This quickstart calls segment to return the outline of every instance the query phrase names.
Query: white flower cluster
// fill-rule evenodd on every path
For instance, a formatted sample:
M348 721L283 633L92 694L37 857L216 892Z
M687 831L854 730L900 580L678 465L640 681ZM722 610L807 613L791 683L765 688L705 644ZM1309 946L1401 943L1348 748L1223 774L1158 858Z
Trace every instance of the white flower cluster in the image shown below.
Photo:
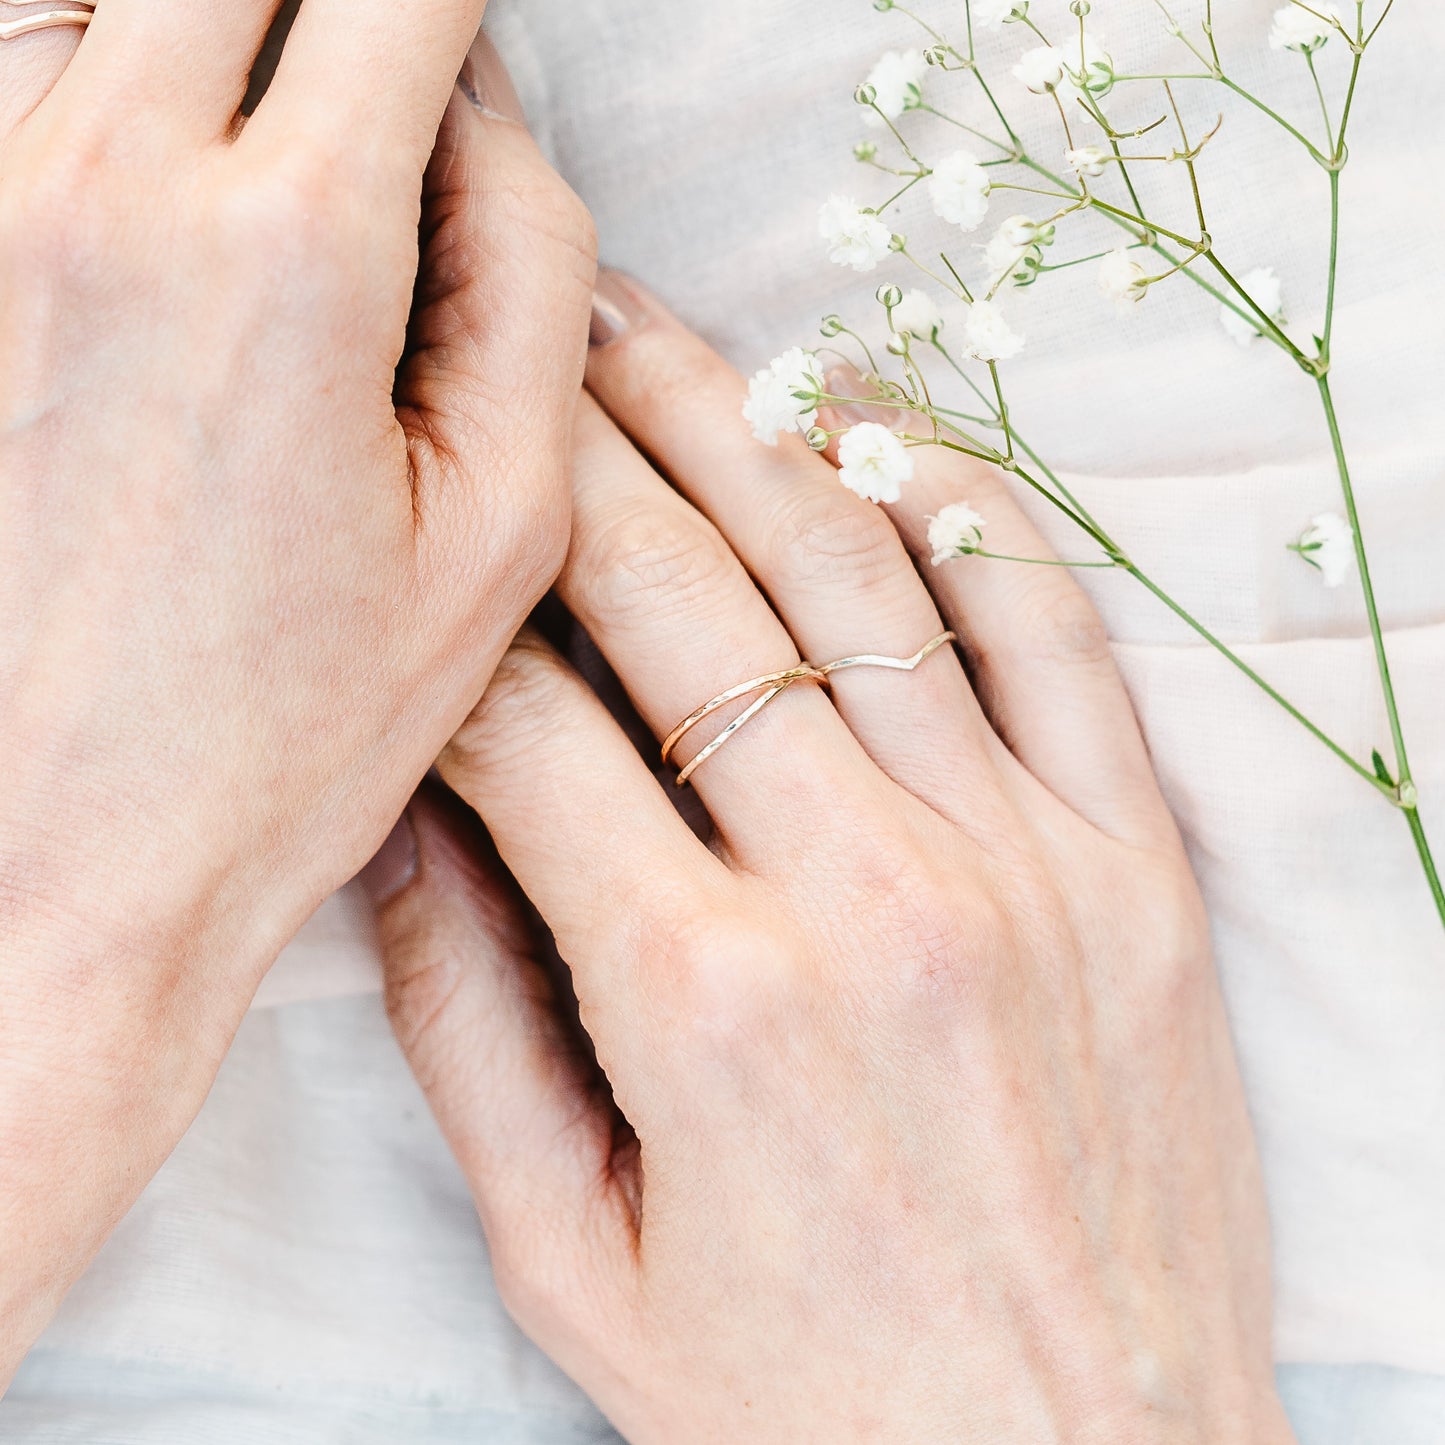
M847 266L858 272L871 272L891 251L894 233L874 212L861 207L850 197L835 194L825 202L819 213L819 233L825 242L829 259L837 264Z
M988 172L972 152L960 148L934 166L927 185L935 214L967 233L977 229L987 214L991 185Z
M816 423L818 399L826 388L817 355L794 346L755 374L749 385L749 391L742 415L751 424L755 438L774 447L780 434L809 431Z
M1312 1L1308 8L1294 3L1286 4L1274 14L1269 39L1270 46L1277 50L1289 50L1308 55L1323 46L1333 34L1339 33L1341 18L1334 4L1316 3Z
M1284 321L1281 282L1272 268L1259 268L1249 272L1240 278L1240 286L1275 323ZM1248 347L1260 334L1257 324L1243 316L1233 305L1220 307L1220 322L1227 334L1241 347Z
M865 81L862 90L871 96L872 104L865 111L865 122L881 130L886 127L885 117L894 121L907 110L917 108L922 102L922 81L928 69L928 63L923 53L915 49L904 51L892 51L882 56Z
M1325 513L1313 518L1310 525L1290 548L1321 573L1324 586L1331 589L1339 587L1349 575L1355 563L1354 531L1347 520L1335 513Z
M1098 288L1103 295L1125 311L1142 300L1148 289L1149 277L1144 268L1125 249L1116 249L1106 254L1101 260L1098 271Z
M839 478L844 485L863 499L877 503L895 503L900 500L902 485L912 480L914 473L914 461L903 441L886 426L875 422L864 422L853 426L841 437L838 448Z
M937 515L928 518L927 539L931 554L932 564L936 566L954 558L970 555L978 551L982 543L982 529L986 524L985 519L965 503L960 502L943 506Z

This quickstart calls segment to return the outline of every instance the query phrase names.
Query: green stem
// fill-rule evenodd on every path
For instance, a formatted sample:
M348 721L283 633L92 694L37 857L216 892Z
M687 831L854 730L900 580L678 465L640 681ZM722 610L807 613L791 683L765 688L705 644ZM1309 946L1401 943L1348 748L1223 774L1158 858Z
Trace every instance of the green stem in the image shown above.
M1367 552L1362 534L1354 489L1335 410L1328 375L1316 379L1324 409L1342 491L1353 536L1355 555L1395 752L1397 784L1403 785L1411 782L1411 774L1374 591L1370 573Z
M1262 690L1278 705L1352 770L1389 798L1395 799L1395 790L1357 760L1278 691L1267 680L1133 564L1126 564L1127 570L1148 590L1198 635Z
M1413 807L1405 810L1407 821L1439 916L1445 921L1445 891L1433 859L1418 808Z

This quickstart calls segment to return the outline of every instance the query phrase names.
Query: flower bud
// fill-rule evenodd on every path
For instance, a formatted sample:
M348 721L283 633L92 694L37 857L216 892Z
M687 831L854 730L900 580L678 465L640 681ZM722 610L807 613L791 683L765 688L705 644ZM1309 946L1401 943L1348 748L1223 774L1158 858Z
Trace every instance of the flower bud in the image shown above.
M819 329L822 336L831 339L841 334L844 329L843 319L838 314L829 314L822 319Z
M874 0L874 6L875 10L881 13L885 13L893 9L895 0Z
M897 252L902 252L906 250L907 244L907 237L899 232L892 235L890 242L890 250Z
M1071 13L1077 17L1082 18L1091 13L1092 7L1088 0L1071 0L1069 7Z
M823 428L815 426L808 431L805 438L808 446L816 451L825 451L830 442L830 434Z
M854 91L854 99L860 106L871 107L876 103L876 88L871 85L863 84Z
M877 301L882 305L890 309L899 305L902 300L902 289L895 284L885 283L878 288L875 294Z
M878 147L874 142L864 140L857 143L854 148L854 158L858 161L864 163L872 162L877 157Z
M903 356L908 354L910 343L907 335L899 332L893 332L889 337L885 347L892 355Z

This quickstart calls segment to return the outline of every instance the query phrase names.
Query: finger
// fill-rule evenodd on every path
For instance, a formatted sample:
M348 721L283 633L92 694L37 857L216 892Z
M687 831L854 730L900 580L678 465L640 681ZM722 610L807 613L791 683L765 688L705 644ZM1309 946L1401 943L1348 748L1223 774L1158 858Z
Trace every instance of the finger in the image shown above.
M757 577L806 657L818 664L857 654L909 657L944 629L937 609L893 527L879 508L841 486L837 471L794 434L772 448L757 441L741 417L746 386L738 373L631 280L607 272L599 283L598 315L588 362L588 386L617 423L719 529L753 576ZM960 788L974 797L993 766L995 743L952 649L943 649L913 672L863 667L835 673L831 685L837 708L870 756L896 781L927 800Z
M498 547L524 551L540 531L566 539L565 448L583 368L595 262L595 238L586 209L546 162L523 126L472 103L457 87L426 176L423 245L406 357L396 387L397 412L413 444L419 528L427 541L447 551L445 565L466 565L475 557L479 535L495 555ZM505 72L495 61L485 91L492 104L507 104ZM497 478L497 456L514 458L499 484L483 492L474 478ZM526 605L535 600L535 583L518 577ZM557 551L541 586L549 585L561 558Z
M439 785L423 785L380 856L361 876L374 901L382 952L387 1006L398 1040L474 1195L502 1287L559 1268L603 1270L632 1227L631 1201L617 1185L613 1153L615 1111L597 1069L561 1011L549 978L537 960L523 902L471 812Z
M52 89L75 54L85 32L82 24L44 24L43 28L34 28L38 16L67 8L68 0L57 0L53 6L24 3L20 0L0 0L0 36L9 37L0 40L0 139L10 135Z
M980 700L1000 737L1029 771L1067 805L1104 830L1124 836L1155 827L1167 817L1137 720L1114 660L1101 617L1067 568L965 554L933 566L928 520L950 504L962 502L984 518L983 547L989 552L1042 562L1058 560L1013 499L1000 471L950 456L934 448L920 448L916 477L891 515L926 574L947 619L962 638ZM1106 561L1081 533L1080 560Z
M452 87L479 27L486 0L339 0L306 0L293 27L272 85L251 123L279 139L302 136L321 138L324 145L368 160L391 158L420 175L431 152Z
M680 897L706 898L727 880L728 872L679 817L649 768L589 687L549 645L527 627L505 655L484 697L437 761L441 777L481 815L504 861L553 931L564 958L616 960L629 954L639 918L670 915ZM609 999L633 997L634 978L594 971L577 976L577 992L590 1030L600 1043L606 1028L592 1029Z
M664 738L697 707L736 685L798 665L797 647L715 527L663 481L590 398L583 397L574 437L572 545L558 581L558 593L597 644L656 737ZM798 683L779 695L700 765L690 780L734 853L757 861L802 842L822 810L834 811L872 769L827 699L814 683ZM683 765L747 707L752 696L740 699L684 737L677 762Z
M165 119L209 138L230 130L247 90L249 78L282 0L173 0L173 4L145 0L100 0L84 44L55 90L56 104L81 106L89 113Z

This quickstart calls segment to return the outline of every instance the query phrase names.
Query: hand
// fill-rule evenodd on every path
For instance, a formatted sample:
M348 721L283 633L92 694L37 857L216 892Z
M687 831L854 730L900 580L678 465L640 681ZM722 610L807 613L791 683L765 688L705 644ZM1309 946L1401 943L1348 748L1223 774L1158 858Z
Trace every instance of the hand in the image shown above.
M575 451L573 542L558 588L659 737L699 702L754 674L864 652L907 656L946 626L958 629L975 685L947 648L912 673L861 669L784 692L694 775L717 836L704 848L588 686L534 634L522 637L440 762L442 777L475 809L569 965L601 1076L580 1063L503 874L454 806L427 791L410 808L421 870L380 904L392 1009L399 1036L473 1187L504 1297L521 1323L634 1442L1255 1442L1290 1438L1272 1389L1266 1227L1255 1155L1193 881L1095 612L1064 570L969 558L918 574L898 534L924 559L925 513L964 498L988 516L990 547L1026 557L1048 555L998 479L920 451L919 476L891 517L851 496L798 438L770 452L747 437L738 377L649 301L611 281L604 315L630 324L593 354Z
M483 0L306 0L269 93L244 125L236 112L275 5L271 0L168 6L145 0L105 0L64 74L53 76L76 32L53 31L0 45L0 66L26 64L28 89L7 89L0 161L0 742L7 776L0 816L0 952L6 960L0 1056L0 1383L105 1234L190 1121L262 972L309 912L368 858L478 691L565 552L568 498L561 479L582 368L593 270L589 221L518 124L470 104L454 83L477 27ZM55 87L37 101L36 65L48 58ZM494 67L486 98L494 109L506 99Z

